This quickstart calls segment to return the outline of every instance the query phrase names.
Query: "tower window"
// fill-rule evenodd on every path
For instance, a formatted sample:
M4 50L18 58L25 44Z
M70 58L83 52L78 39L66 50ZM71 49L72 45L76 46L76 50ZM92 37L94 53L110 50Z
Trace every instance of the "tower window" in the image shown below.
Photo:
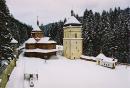
M77 33L75 33L75 38L77 38Z

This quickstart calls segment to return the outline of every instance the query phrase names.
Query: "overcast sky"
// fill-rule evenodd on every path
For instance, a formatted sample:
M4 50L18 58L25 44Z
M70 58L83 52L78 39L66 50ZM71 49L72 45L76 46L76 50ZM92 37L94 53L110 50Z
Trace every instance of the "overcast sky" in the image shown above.
M33 26L34 28L36 25L36 20L38 15L40 23L46 24L58 21L70 16L70 10L73 9L75 13L80 14L78 15L83 15L83 13L87 7L87 9L92 9L93 11L100 12L103 10L109 10L107 9L116 7L120 6L123 9L128 7L129 6L130 8L130 0L6 0L8 6L10 10L11 14L13 14L13 16L23 22Z

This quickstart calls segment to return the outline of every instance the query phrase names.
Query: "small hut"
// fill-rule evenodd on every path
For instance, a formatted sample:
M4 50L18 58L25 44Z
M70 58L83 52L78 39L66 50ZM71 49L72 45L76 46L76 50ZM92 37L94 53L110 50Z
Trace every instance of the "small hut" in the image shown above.
M16 39L12 38L11 42L10 42L12 50L13 48L13 53L15 56L16 58L18 55L18 49L17 51L18 45L18 41Z
M11 47L16 48L18 47L18 41L16 39L12 38L11 42L9 43L11 43Z
M96 60L97 64L102 66L114 69L116 65L117 61L118 60L113 58L107 57L102 53L100 53L96 58Z

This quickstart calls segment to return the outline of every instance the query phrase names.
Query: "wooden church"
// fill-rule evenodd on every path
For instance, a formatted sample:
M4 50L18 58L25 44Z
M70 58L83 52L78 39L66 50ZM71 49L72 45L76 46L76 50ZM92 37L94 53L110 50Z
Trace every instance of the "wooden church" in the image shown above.
M38 27L38 28L32 30L31 34L31 38L28 39L25 43L25 51L24 55L27 57L35 57L44 59L48 59L53 56L55 56L57 51L56 46L56 42L51 40L50 39L49 37L45 37L42 30Z

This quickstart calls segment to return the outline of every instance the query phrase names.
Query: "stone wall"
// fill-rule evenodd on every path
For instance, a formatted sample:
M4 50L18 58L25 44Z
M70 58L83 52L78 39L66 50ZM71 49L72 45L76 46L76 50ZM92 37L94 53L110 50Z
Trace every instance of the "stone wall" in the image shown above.
M64 52L64 56L70 59L79 59L82 54L82 35L81 37L82 33L81 30L81 26L66 26L68 27L64 27L64 36L63 40Z
M0 75L0 81L1 79L0 84L0 88L5 88L6 85L8 81L10 75L12 71L16 65L16 60L15 59L10 62L10 63L4 70Z

